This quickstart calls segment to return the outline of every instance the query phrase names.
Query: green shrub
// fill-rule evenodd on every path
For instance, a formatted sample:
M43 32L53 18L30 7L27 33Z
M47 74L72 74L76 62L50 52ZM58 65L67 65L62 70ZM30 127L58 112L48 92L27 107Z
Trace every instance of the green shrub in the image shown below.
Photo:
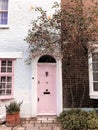
M62 112L58 118L57 118L63 128L63 129L72 130L85 130L90 129L90 130L94 129L98 129L98 112L94 110L92 111L84 111L80 109L70 109L72 110L64 111Z
M87 127L87 118L84 117L87 117L87 112L85 111L80 110L82 109L70 109L72 110L64 111L62 112L58 118L58 120L61 124L64 129L73 130L80 130Z
M90 111L89 113L88 111L87 120L87 125L89 129L98 129L98 113L95 111Z

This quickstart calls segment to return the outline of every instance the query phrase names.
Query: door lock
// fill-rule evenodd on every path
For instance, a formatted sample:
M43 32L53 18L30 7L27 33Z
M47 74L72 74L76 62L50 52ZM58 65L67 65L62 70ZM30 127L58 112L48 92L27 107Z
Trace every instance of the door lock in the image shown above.
M38 84L40 84L40 81L38 81Z
M39 99L38 97L38 101L39 103Z

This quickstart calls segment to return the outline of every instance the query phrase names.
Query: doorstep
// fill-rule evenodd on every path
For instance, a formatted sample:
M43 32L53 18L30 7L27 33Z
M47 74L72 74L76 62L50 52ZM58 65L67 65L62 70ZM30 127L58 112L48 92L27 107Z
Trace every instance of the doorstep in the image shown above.
M46 122L47 123L55 123L56 121L57 116L53 115L47 115L49 116L45 115L38 115L37 117L37 121L44 123Z

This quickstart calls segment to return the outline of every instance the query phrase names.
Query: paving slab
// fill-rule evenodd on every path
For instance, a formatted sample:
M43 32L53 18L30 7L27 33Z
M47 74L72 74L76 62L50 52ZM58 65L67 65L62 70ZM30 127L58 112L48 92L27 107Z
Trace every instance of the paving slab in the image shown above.
M56 127L56 126L52 129L55 130L60 130L60 127Z
M1 130L12 130L12 128L3 128L5 129L0 129Z
M28 130L40 130L38 129L40 128L36 127L31 126L33 127L29 126L25 129Z
M53 130L53 127L47 126L45 127L40 127L39 130Z
M43 124L41 123L35 123L35 125L33 126L38 127L43 126Z
M36 125L33 124L23 124L22 127L34 126Z
M0 125L0 130L11 130L12 128L13 127L8 127L4 125Z
M36 119L36 121L33 119L34 120L30 119L25 119L27 120L23 120L20 122L22 123L14 127L8 127L4 124L0 125L0 130L61 130L58 123L57 125L57 122L52 122L52 123L48 120L47 122L37 121Z
M17 127L15 128L11 129L13 130L26 130L26 128L24 127Z

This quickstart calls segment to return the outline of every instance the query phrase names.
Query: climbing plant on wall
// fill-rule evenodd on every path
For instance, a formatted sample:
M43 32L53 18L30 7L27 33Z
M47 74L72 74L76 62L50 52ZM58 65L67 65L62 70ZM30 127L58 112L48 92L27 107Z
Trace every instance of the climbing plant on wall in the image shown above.
M60 4L59 4L56 2L55 2L52 8L54 12L53 15L49 16L47 16L47 11L44 10L40 7L35 8L35 11L39 12L39 15L35 21L34 19L31 23L31 27L32 25L31 29L28 30L28 35L25 40L26 40L29 45L29 60L37 56L44 54L48 54L58 57L62 56L61 55L60 50L61 52L61 17Z

